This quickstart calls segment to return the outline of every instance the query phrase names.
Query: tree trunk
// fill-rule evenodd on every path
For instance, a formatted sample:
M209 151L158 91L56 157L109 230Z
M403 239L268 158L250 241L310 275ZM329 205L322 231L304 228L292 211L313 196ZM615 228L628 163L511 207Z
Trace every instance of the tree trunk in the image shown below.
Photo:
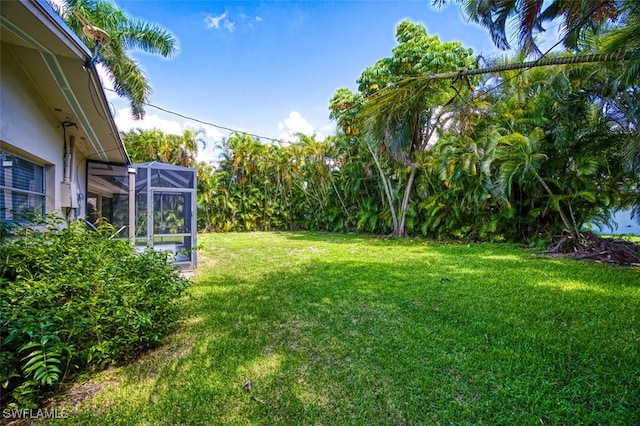
M558 202L558 212L562 220L564 225L567 229L571 236L577 241L579 240L579 232L573 224L569 219ZM550 197L555 196L549 187L540 175L537 172L535 175L537 179L541 184Z
M393 192L390 184L388 180L383 171L378 158L373 149L365 142L366 145L372 155L381 179L382 181L388 205L390 209L391 214L393 223L394 235L396 234L399 227L398 217L397 216L393 201Z
M417 170L417 164L410 164L410 173L408 181L406 185L402 202L400 210L400 219L398 229L394 231L395 235L400 238L406 236L406 216L410 200L410 195L415 177Z
M333 188L340 203L345 214L345 220L346 222L349 218L349 213L347 208L339 192L332 175L330 171L329 176L329 178L331 182Z

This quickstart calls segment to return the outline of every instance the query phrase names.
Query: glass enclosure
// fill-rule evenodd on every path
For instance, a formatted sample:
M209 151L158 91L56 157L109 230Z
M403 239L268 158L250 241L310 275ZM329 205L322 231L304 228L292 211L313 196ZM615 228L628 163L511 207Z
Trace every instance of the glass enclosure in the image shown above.
M126 165L92 162L88 162L87 179L86 214L86 220L89 226L96 225L99 218L104 218L115 227L118 231L114 237L127 238L129 223L129 186L128 169Z
M197 237L196 198L196 170L183 167L155 162L135 164L132 171L126 166L92 162L88 162L88 173L87 220L94 223L98 217L104 217L117 228L119 237L132 239L140 250L150 246L157 250L172 252L173 261L184 270L194 270L197 264L196 241ZM135 206L129 206L129 199L135 196ZM130 182L135 182L135 191L131 191ZM135 170L135 181L129 174ZM129 220L130 212L134 212L133 220Z

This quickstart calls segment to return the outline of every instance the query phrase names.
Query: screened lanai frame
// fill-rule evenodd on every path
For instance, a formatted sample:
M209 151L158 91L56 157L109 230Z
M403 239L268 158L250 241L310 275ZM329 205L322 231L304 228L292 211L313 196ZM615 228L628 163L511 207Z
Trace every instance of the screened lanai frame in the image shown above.
M167 250L175 254L175 262L183 269L195 269L197 262L197 201L196 196L197 170L153 161L148 163L135 164L136 172L136 231L135 242L137 247L152 247L157 250Z
M98 217L104 217L117 229L117 238L129 238L140 251L150 246L156 250L169 251L174 264L185 270L194 270L197 264L197 192L197 170L189 168L156 162L127 165L88 161L87 166L87 221L94 224ZM136 200L133 205L128 202L132 198Z

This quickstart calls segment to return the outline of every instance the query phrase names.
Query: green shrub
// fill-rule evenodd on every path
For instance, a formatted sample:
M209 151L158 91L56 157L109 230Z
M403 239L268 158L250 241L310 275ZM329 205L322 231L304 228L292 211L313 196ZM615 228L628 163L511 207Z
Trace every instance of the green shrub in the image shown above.
M177 268L168 262L168 254L149 250L138 253L129 242L109 238L116 230L106 223L96 231L90 231L80 222L67 222L50 215L40 226L25 226L13 228L0 242L0 383L4 389L2 405L9 403L22 407L32 406L34 401L69 372L93 366L101 366L128 358L156 344L175 327L180 316L180 299L189 282L181 277Z

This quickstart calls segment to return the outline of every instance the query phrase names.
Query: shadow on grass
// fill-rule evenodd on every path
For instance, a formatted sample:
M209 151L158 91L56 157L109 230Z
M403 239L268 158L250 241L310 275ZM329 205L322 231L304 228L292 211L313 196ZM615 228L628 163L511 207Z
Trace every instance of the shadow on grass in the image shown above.
M572 263L531 259L525 254L453 246L434 262L422 266L414 261L325 261L319 256L292 270L287 264L251 280L239 278L233 271L208 273L197 281L189 307L192 313L173 347L186 346L178 357L167 354L130 366L121 393L139 395L118 401L115 392L99 417L90 412L81 413L74 421L125 424L331 424L500 423L505 424L562 423L631 424L640 422L640 326L640 287L637 270L623 270L589 265L577 269ZM341 239L322 235L318 241L333 243ZM241 388L246 378L252 382L251 393Z

